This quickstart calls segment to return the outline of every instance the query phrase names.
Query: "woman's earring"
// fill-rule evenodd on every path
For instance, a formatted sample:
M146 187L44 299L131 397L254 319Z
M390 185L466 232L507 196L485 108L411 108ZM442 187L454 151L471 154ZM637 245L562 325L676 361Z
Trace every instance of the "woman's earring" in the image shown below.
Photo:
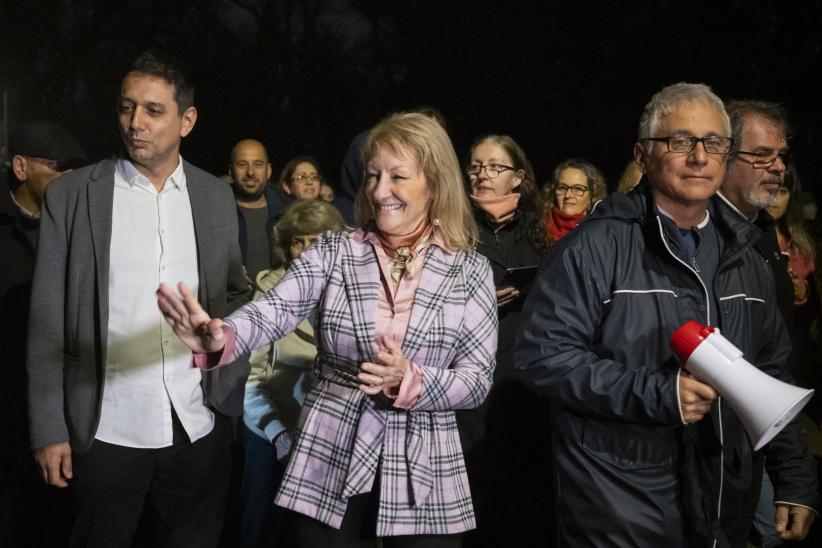
M434 218L432 221L432 224L435 226L439 226L440 224L440 220L438 218Z

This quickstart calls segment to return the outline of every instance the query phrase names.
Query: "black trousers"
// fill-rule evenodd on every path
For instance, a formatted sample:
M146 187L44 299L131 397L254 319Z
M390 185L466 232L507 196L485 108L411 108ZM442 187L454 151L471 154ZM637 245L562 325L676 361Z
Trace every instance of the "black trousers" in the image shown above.
M69 485L73 518L70 545L80 547L129 548L136 529L144 502L148 499L155 513L157 529L157 546L180 547L212 547L217 545L224 518L230 475L231 460L230 449L231 432L229 418L216 415L214 430L194 443L188 441L175 415L175 444L161 449L137 449L110 444L96 440L87 453L73 457L73 477Z
M375 485L374 490L370 493L355 496L350 498L340 529L335 529L312 518L295 512L288 512L287 521L287 529L292 537L284 545L293 545L302 548L374 548L376 544L376 526L379 488ZM416 535L381 537L383 548L461 548L463 533L431 535Z

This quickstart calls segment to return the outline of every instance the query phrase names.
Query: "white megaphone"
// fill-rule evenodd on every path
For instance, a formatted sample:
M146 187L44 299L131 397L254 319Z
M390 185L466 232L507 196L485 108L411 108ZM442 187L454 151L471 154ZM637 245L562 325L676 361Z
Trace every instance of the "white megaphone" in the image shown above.
M745 427L755 450L759 450L775 436L796 416L812 397L814 390L801 388L782 382L759 370L744 359L742 352L721 335L718 330L691 320L678 329L671 337L672 348L683 364L685 369L701 381L710 385L731 404Z

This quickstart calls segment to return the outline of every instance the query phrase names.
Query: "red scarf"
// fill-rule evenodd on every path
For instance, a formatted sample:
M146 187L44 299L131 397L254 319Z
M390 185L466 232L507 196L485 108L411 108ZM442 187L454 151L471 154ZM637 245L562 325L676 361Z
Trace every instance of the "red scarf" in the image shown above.
M547 218L546 227L547 236L550 242L554 243L558 241L568 234L571 230L577 226L581 220L585 218L586 214L565 215L556 207L552 207Z

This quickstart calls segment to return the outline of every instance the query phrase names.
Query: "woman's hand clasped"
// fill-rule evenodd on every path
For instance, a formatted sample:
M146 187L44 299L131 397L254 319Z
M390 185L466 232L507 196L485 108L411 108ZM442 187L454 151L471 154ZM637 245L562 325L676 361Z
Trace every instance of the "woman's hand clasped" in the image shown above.
M210 353L222 350L225 345L225 335L222 329L223 322L219 319L212 319L204 310L190 290L184 283L180 282L178 288L182 298L178 297L168 285L161 283L157 291L158 305L166 320L181 340L185 344L195 353Z
M391 336L384 336L383 344L387 351L379 351L375 356L377 363L363 362L360 367L361 371L356 377L363 383L358 387L364 392L372 396L382 392L384 388L399 387L406 372L410 367L410 363L404 356L400 347Z

